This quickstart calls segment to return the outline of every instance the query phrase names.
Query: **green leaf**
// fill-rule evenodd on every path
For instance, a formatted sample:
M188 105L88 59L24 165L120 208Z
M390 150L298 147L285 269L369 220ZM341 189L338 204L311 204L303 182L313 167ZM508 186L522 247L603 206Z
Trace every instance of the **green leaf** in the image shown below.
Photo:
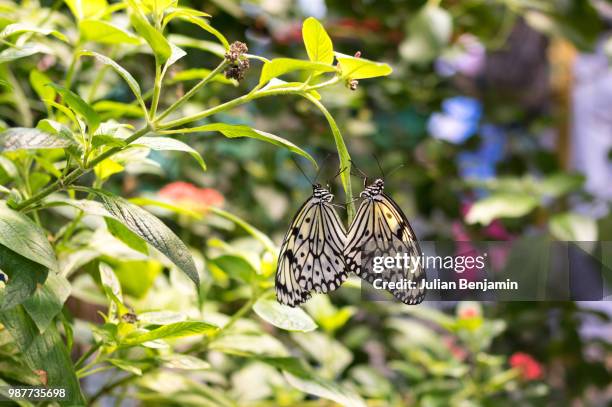
M211 71L207 69L201 68L195 68L193 69L189 69L178 72L166 83L170 84L174 84L180 82L186 81L203 79L209 75ZM238 86L238 82L236 80L227 78L221 74L216 74L211 81Z
M346 79L361 79L386 76L392 73L392 69L388 64L372 61L362 58L346 55L336 52L335 54L338 60L338 65L340 69L342 77Z
M146 11L152 13L156 15L162 15L178 3L178 0L141 0L141 4L144 6Z
M366 407L366 404L363 400L357 393L331 381L326 381L320 378L314 377L303 378L286 372L284 374L285 378L289 384L300 391L336 402L345 407Z
M77 94L65 88L53 83L48 84L61 95L65 104L75 112L83 117L88 124L90 132L94 132L99 126L101 121L99 116L92 107L88 104Z
M181 141L166 137L140 137L135 143L130 145L136 147L143 146L158 151L180 151L189 153L198 163L205 172L206 170L206 165L200 153Z
M259 230L242 219L222 209L212 206L209 208L213 213L231 221L242 228L248 233L256 239L263 244L267 251L274 253L276 252L277 248L269 237Z
M332 72L336 71L335 67L331 65L318 62L314 62L288 58L277 58L265 63L262 69L260 77L259 84L262 85L275 78L290 72L299 71L303 71L311 73Z
M133 118L139 118L145 115L146 111L143 111L142 104L141 106L125 103L107 100L102 100L94 103L93 106L94 110L100 114L102 120L106 120L110 118L117 119L124 117ZM119 138L114 140L120 140Z
M107 179L111 176L124 170L124 166L120 164L111 158L108 158L94 166L94 172L96 177L103 181Z
M287 82L283 80L276 78L272 78L268 83L268 84L261 88L261 90L284 89L291 89L295 90L303 87L304 84L301 82ZM315 90L310 90L306 92L319 100L321 99L321 95Z
M104 263L100 263L99 267L100 277L101 282L103 287L107 289L121 302L123 301L123 297L120 283L117 277L114 272L110 266Z
M316 375L299 359L291 357L262 357L258 359L272 366L283 370L285 377L290 385L305 393L310 394L333 401L347 407L366 407L365 403L361 397L353 391L332 381L328 381L321 378Z
M30 33L40 34L45 36L52 35L61 40L68 43L67 37L63 34L56 30L44 28L28 24L22 23L16 23L6 26L0 33L0 40L3 40L8 37L15 34L19 34L27 32Z
M74 144L73 140L45 132L35 128L28 128L16 127L11 128L0 134L0 151L15 151L20 150L43 149L66 148Z
M58 266L55 254L43 230L22 213L13 210L8 207L5 202L0 201L0 243L9 249L28 259L40 264L53 271L58 271Z
M597 226L595 219L576 213L568 212L563 213L552 216L549 223L549 228L552 235L557 239L561 241L590 242L596 241L598 233Z
M127 346L132 346L159 339L172 339L197 335L210 335L214 333L219 329L215 326L204 322L196 321L187 321L183 322L179 322L162 326L156 329L143 333L138 333L127 337L122 341L122 345Z
M237 255L231 255L222 255L208 260L208 267L217 267L230 277L249 283L256 277L257 273L256 269L251 264L251 263L241 256Z
M174 205L169 203L156 200L144 197L138 197L129 199L130 202L135 204L139 206L156 206L162 208L180 215L191 217L198 220L202 219L202 214L198 212L189 209L183 206Z
M106 0L64 0L77 20L81 20L85 18L99 17L105 12L108 7L108 4Z
M296 331L307 332L315 330L317 326L310 316L304 312L301 308L294 308L283 305L274 300L264 299L259 299L254 305L253 309L262 319L279 328L289 331Z
M107 359L107 362L120 369L133 374L137 376L142 376L142 369L136 364L132 362L127 360L117 359L111 358L113 359Z
M299 333L295 332L291 336L294 342L303 348L305 353L318 363L318 372L324 377L336 377L340 375L353 360L353 356L350 350L340 342L336 340L330 335L319 332Z
M327 332L332 333L344 326L352 316L356 313L357 309L351 306L345 306L339 309L332 304L328 296L322 295L317 295L312 298L305 304L305 308L315 321L319 325Z
M444 50L450 41L453 29L452 18L448 11L428 3L408 22L408 32L407 39L400 44L399 52L402 57L409 62L420 63L428 63L432 61Z
M202 132L219 132L229 138L238 138L245 137L252 138L268 142L277 146L286 148L289 150L306 158L317 168L316 162L312 156L292 143L282 138L272 134L251 128L251 127L244 125L236 125L221 123L216 123L190 128L163 131L163 134L168 134Z
M36 289L38 284L43 284L47 278L48 272L47 267L33 261L9 249L4 245L0 244L0 269L4 271L9 277L8 283L4 291L3 301L0 305L0 311L3 312L20 304L32 296Z
M186 370L205 370L211 367L209 363L194 356L189 355L175 354L168 355L164 355L160 357L160 360L164 362L164 367L166 368Z
M84 41L91 41L106 44L131 44L136 45L140 44L139 38L130 32L105 21L90 19L79 22L79 29L81 36Z
M122 291L120 283L112 268L107 263L99 263L99 272L103 290L106 296L110 301L108 316L112 318L117 318L120 316L130 312L130 311L124 304Z
M172 52L166 63L164 67L163 76L164 76L167 69L172 65L182 58L187 55L186 51L185 51L179 47L171 43L170 44Z
M48 47L41 44L35 43L27 43L18 48L8 48L0 52L0 63L10 62L15 60L33 55L39 53L53 54L53 51Z
M23 304L24 307L38 328L40 333L43 333L53 321L53 320L62 310L64 304L70 294L71 286L67 279L58 274L50 273L45 282L40 288L35 291L34 295L27 299Z
M101 198L104 206L110 215L122 223L133 232L158 250L183 271L197 286L199 283L199 276L193 259L188 249L185 245L165 224L152 214L141 208L130 203L122 198L114 196L104 191L89 189Z
M29 76L30 84L41 100L53 100L56 94L53 88L52 88L47 85L53 81L45 74L35 69L32 69Z
M98 53L91 51L82 51L79 55L86 56L92 56L98 61L110 67L116 71L126 82L137 99L144 113L148 112L142 96L140 87L134 77L126 70L114 61L107 57Z
M183 16L200 17L211 17L210 14L205 13L201 11L190 8L184 7L176 7L171 9L171 11L166 14L164 18L162 23L162 27L164 27L171 21L176 18L179 18Z
M162 65L169 59L172 54L172 50L170 44L163 35L152 26L149 23L140 12L133 12L130 18L131 23L134 28L147 42L153 51L158 65Z
M140 313L138 316L140 323L144 325L166 325L179 322L183 322L187 319L187 315L183 313L171 311L155 311L151 312Z
M187 48L193 48L201 50L207 52L211 53L221 58L223 58L226 50L225 50L224 46L213 41L201 40L177 34L171 34L167 37L172 43L180 47Z
M539 202L536 198L530 195L518 193L511 194L497 193L478 201L472 205L465 219L468 224L480 223L483 225L487 225L497 218L516 218L524 216L538 206Z
M582 174L557 173L550 176L541 181L537 188L542 194L553 197L558 197L579 189L584 184L585 178Z
M215 36L221 43L226 50L230 48L229 43L222 33L221 33L213 27L205 20L201 18L188 14L181 13L175 16L198 26L204 30Z
M134 260L130 261L123 261L115 265L115 273L120 281L124 292L135 298L144 298L154 284L158 276L162 273L164 268L162 264L156 260Z
M81 125L75 114L74 114L72 110L67 107L63 105L47 99L43 101L48 105L57 109L61 112L76 125L81 129Z
M320 22L313 17L309 17L303 22L302 33L304 43L310 60L314 62L319 62L331 65L334 59L333 47L331 39Z
M59 404L66 405L85 405L78 380L75 374L69 353L55 325L51 323L42 335L36 325L21 305L0 313L0 321L13 338L29 368L33 371L44 371L47 377L46 387L55 388L66 388L67 398Z
M228 354L235 355L252 357L256 355L265 356L287 356L288 352L279 340L270 335L264 334L228 334L216 338L210 345L210 350L217 350Z
M121 223L115 219L110 217L105 217L107 228L110 233L129 247L137 251L146 255L149 255L148 247L145 241Z

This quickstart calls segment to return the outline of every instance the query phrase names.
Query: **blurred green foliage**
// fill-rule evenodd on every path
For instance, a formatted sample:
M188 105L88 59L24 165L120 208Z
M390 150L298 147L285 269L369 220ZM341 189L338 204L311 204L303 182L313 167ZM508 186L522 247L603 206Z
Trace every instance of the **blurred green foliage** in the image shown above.
M333 402L348 406L527 405L601 403L610 382L609 341L582 333L587 321L600 327L610 316L572 303L431 304L415 307L362 300L359 280L352 279L331 296L316 296L300 310L277 305L271 294L277 249L290 217L311 187L290 157L297 153L307 175L327 179L351 161L371 176L381 175L374 154L389 175L385 182L423 240L512 239L527 245L533 235L563 240L608 240L610 216L598 220L571 209L595 201L583 188L584 176L567 171L560 146L546 139L546 129L562 130L563 118L550 95L548 44L560 41L589 52L605 28L591 1L509 1L312 2L325 5L321 23L310 17L304 1L209 2L70 0L72 1L1 3L0 116L5 129L0 164L2 203L0 214L0 267L8 277L0 312L0 383L61 386L71 389L69 404L119 403L133 399L143 405L256 406L328 405ZM431 119L437 112L456 125L459 108L465 137L460 140L436 136ZM339 202L351 200L355 194L348 171L330 182ZM234 40L246 42L249 53L231 59L225 56Z

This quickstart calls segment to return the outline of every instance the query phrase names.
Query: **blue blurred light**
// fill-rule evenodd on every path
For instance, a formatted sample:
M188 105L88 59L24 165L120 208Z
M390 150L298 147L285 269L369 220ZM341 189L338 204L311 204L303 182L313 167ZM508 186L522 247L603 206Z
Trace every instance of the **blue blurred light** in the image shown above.
M468 151L459 153L457 157L457 163L460 174L462 178L484 180L493 178L496 174L495 168L497 163L502 160L504 153L506 141L506 135L501 127L490 124L483 124L480 129L481 143L479 149L475 151ZM482 194L483 190L476 193Z
M482 105L478 100L463 96L459 96L447 99L442 104L443 113L437 112L432 114L428 122L428 131L433 137L450 142L454 144L460 144L476 133L482 113Z
M457 161L461 177L467 179L475 179L484 180L493 178L495 175L495 166L493 162L484 160L479 152L463 152L457 155Z
M480 134L482 139L479 153L482 159L495 163L499 162L503 157L506 141L506 135L501 127L490 124L483 124L480 130Z
M304 15L314 17L318 19L322 19L326 16L327 12L327 7L324 0L298 0L298 5L300 9Z

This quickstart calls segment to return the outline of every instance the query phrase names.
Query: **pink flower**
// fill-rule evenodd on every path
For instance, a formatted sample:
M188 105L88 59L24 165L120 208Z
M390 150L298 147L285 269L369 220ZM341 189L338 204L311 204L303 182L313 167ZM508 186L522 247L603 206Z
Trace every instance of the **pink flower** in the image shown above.
M168 184L158 191L158 195L165 199L200 213L206 213L210 206L222 206L224 202L224 196L216 190L211 188L200 188L190 183L178 181Z
M536 380L541 378L543 373L541 365L531 356L525 353L521 352L516 352L509 358L509 363L512 368L518 369L521 373L522 378L525 380Z
M512 234L509 233L499 219L495 219L485 228L484 232L486 236L499 241L505 241L512 240L513 238Z
M447 347L453 356L454 357L458 360L462 361L466 359L468 355L467 351L456 343L455 339L451 337L446 337L442 339L444 343Z

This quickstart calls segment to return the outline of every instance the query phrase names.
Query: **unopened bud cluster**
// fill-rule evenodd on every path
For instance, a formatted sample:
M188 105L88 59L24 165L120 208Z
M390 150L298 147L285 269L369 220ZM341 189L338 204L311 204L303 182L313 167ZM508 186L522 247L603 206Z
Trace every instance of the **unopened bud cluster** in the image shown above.
M225 71L226 78L230 79L234 79L239 81L243 79L246 72L250 66L249 60L243 55L248 51L248 47L242 42L237 41L232 43L229 49L225 54L225 58L230 64Z

